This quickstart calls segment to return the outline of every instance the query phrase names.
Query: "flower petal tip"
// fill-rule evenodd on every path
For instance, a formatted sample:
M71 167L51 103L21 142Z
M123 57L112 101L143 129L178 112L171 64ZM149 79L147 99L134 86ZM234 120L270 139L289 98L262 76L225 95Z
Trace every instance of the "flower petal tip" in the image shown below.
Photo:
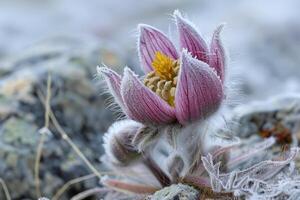
M122 81L123 82L131 81L133 77L137 78L137 76L130 68L126 66L124 69L124 73Z
M173 17L175 18L176 21L178 18L182 18L182 15L180 11L179 10L175 10L173 13Z
M101 75L109 76L113 73L116 73L112 71L114 70L112 70L107 67L105 67L97 66L97 70L96 68L98 74Z
M138 26L137 26L139 41L141 38L141 36L145 35L143 34L148 34L151 30L155 30L157 29L147 24L138 24Z
M224 23L219 24L216 29L214 33L214 37L218 37L217 38L219 37L222 30L223 30L226 25L225 21Z
M103 75L107 84L109 91L114 98L117 104L122 108L124 108L123 101L122 97L120 93L121 77L121 76L111 69L110 69L107 67L103 67L97 66L97 72L99 75Z
M150 31L155 29L157 29L151 26L151 25L140 23L139 25L138 23L138 28L139 32L148 31Z
M212 39L210 46L210 51L209 64L216 72L222 81L223 84L224 82L225 76L226 58L225 52L224 48L220 39L220 34L223 29L225 25L225 23L221 23L216 29L213 34Z
M173 16L177 25L179 24L183 25L187 23L191 25L189 21L186 19L184 17L180 11L179 10L175 10L173 14Z
M179 35L180 48L182 49L186 49L190 52L191 52L193 56L202 61L208 63L208 49L206 43L202 37L200 35L194 26L190 21L183 17L179 11L174 11L174 16L176 23Z

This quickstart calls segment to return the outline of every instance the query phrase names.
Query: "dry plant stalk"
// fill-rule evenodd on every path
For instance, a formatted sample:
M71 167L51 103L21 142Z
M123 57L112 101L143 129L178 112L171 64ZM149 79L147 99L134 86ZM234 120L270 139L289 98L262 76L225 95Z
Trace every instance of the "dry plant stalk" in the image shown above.
M39 174L40 160L41 156L44 142L46 136L45 131L49 131L49 127L50 119L60 135L72 148L79 157L80 157L93 173L94 174L91 174L76 178L69 181L62 186L56 193L53 197L52 199L54 200L58 200L61 195L72 185L92 178L95 177L102 178L102 174L113 174L109 172L106 172L100 173L88 160L80 150L72 141L67 134L63 129L54 115L50 105L51 93L51 75L49 74L47 82L47 90L46 99L43 95L41 91L38 91L38 95L42 103L44 104L45 108L45 125L43 129L41 129L41 134L42 134L41 138L39 142L38 150L35 167L35 173L36 191L37 197L41 197L40 186ZM93 190L88 190L87 193L81 194L84 195L88 195L86 194L92 195L89 193ZM80 195L79 194L78 198L82 196Z
M46 101L45 104L45 123L44 127L38 132L41 134L41 137L39 141L37 149L37 153L35 162L34 171L35 180L36 194L37 198L41 197L42 196L40 188L40 182L39 175L40 163L42 155L42 152L45 140L46 134L46 130L49 130L49 113L51 94L51 86L52 78L51 80L51 75L50 73L48 74L47 83Z
M63 129L56 118L51 108L50 103L50 88L51 78L49 82L47 89L47 97L45 98L40 90L39 92L38 90L38 95L41 101L44 105L46 109L45 118L45 129L48 129L49 125L49 116L54 126L63 139L68 143L75 152L84 162L93 173L93 174L88 175L81 177L73 179L68 182L54 195L53 199L57 199L67 190L70 185L89 179L95 177L101 178L102 176L100 173L90 162L84 155L81 151L69 137L65 131ZM45 134L42 134L38 149L38 155L37 160L39 161L41 156L41 153L43 146ZM37 191L37 195L41 196L40 187L38 175L37 175L36 184ZM36 174L38 174L39 168L39 162L36 162L37 163L35 168L37 173ZM49 76L48 79L49 81Z
M49 116L54 126L63 139L68 143L75 152L83 161L94 174L99 178L103 177L102 176L101 174L91 163L84 155L82 152L70 138L68 135L61 126L55 116L51 108L51 106L49 106ZM43 95L40 91L38 91L38 95L44 105L45 105L46 101L44 96Z
M7 200L11 200L11 197L7 186L5 182L1 177L0 179L0 183L2 186L5 196Z
M95 187L97 188L93 188L80 193L71 198L71 200L82 200L90 196L100 193L106 193L110 191L111 190L107 188L103 188Z
M64 184L63 187L60 188L52 198L52 200L58 200L59 198L71 185L84 181L95 177L95 174L91 174L87 175L73 179Z

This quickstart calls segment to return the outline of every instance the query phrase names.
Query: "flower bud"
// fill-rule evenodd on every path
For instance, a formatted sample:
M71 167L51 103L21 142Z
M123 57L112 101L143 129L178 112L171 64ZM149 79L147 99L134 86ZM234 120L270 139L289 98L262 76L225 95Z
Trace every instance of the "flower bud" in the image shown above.
M104 144L103 144L105 151L106 156L110 162L114 164L121 165L126 165L133 161L137 159L140 155L136 149L132 144L132 140L135 135L136 134L138 129L142 127L143 125L139 123L132 120L124 120L116 122L108 129L108 130L106 134L104 136Z

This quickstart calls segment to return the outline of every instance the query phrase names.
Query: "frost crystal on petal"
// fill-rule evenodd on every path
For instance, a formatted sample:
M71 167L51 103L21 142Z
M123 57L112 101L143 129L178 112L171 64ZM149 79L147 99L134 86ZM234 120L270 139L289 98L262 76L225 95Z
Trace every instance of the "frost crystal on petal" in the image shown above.
M184 50L181 57L181 63L180 67L178 83L175 96L175 106L176 114L178 121L182 124L186 124L193 121L201 119L208 116L218 109L223 98L223 87L221 82L219 78L213 70L205 63L194 58Z

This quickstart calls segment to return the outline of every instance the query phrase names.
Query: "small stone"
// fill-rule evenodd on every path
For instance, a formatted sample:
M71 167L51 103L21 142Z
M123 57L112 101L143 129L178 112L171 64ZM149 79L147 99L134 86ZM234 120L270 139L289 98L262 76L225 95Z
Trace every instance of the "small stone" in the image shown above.
M198 190L190 186L181 184L176 184L178 185L172 185L168 187L163 188L162 190L158 191L151 196L148 197L144 200L199 200L200 195Z
M266 101L255 102L250 104L239 106L234 110L232 120L233 118L233 133L236 133L237 136L243 138L247 138L254 135L258 135L264 138L267 137L274 136L280 144L289 144L293 142L292 138L298 134L298 125L300 121L300 95L290 95L288 96L282 96L270 99Z

